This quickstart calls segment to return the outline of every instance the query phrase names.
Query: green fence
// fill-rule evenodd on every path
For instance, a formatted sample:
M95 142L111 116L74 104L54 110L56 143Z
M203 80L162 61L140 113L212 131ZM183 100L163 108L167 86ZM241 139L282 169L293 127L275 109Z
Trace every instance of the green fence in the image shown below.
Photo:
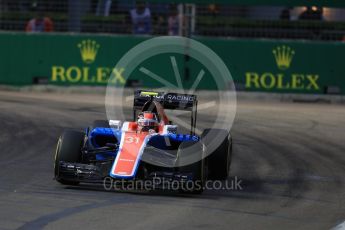
M113 69L116 63L128 50L148 38L139 37L113 36L41 34L3 33L0 37L0 83L14 85L28 85L36 83L46 83L60 85L106 85L110 73L114 71L118 85L129 85L124 79L126 69ZM323 43L295 41L245 40L198 38L198 40L216 52L223 60L229 68L238 89L250 91L307 93L323 93L329 88L344 94L345 90L345 70L343 62L345 53L345 43ZM176 83L173 71L169 57L171 53L152 58L141 65L146 67L169 82ZM185 88L191 87L202 67L196 60L187 60L183 55L175 55L178 64ZM137 84L147 87L158 87L163 86L139 71L134 71L128 80ZM199 89L215 89L212 73L206 72L205 76L199 85Z

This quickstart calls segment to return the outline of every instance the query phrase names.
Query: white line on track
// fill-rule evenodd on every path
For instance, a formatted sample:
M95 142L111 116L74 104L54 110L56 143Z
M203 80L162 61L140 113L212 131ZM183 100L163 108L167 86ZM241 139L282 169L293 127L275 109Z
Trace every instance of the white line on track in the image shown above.
M335 227L330 230L345 230L345 221Z

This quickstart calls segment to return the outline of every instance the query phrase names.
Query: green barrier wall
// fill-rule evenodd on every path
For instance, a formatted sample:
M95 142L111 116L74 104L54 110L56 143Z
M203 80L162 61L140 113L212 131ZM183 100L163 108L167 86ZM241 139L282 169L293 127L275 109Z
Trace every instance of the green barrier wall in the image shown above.
M148 38L139 37L113 36L40 34L4 33L0 35L0 83L14 85L29 85L35 82L45 80L50 84L65 85L106 85L110 73L114 71L116 77L115 80L118 85L126 85L123 76L127 75L125 69L113 69L118 60L131 48ZM296 41L247 40L198 38L198 40L216 52L227 65L238 88L249 91L308 93L324 93L327 87L334 87L344 94L345 90L345 70L344 63L345 43L324 43ZM165 54L149 59L140 65L148 69L172 83L176 85L176 82L170 60L171 55L176 56L185 89L192 86L202 66L195 60L191 59L186 63L184 55ZM161 87L162 85L139 71L134 71L129 79L139 81L144 87ZM207 72L199 85L199 89L215 89L215 84L211 73Z

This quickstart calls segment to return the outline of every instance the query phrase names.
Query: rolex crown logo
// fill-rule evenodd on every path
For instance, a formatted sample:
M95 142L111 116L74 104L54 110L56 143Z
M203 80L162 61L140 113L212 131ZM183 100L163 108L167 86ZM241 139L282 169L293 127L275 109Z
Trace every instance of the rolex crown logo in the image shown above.
M83 62L90 64L94 62L96 58L100 46L96 41L88 40L83 40L82 42L78 44Z
M277 46L273 51L276 63L279 69L284 70L288 69L289 68L293 58L295 51L290 48L291 47L285 46Z

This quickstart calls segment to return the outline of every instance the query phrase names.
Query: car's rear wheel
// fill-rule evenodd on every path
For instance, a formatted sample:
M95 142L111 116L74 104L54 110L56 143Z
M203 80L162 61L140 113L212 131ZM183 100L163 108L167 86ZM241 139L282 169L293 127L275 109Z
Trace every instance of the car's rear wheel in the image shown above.
M209 175L208 173L208 178L214 180L226 180L230 174L230 170L232 154L232 139L230 134L228 131L220 129L205 129L202 135L202 140L206 146L206 148L211 148L215 150L207 156ZM218 141L214 140L221 140L220 146ZM217 144L219 146L214 146Z
M197 162L187 165L183 166L179 166L177 169L179 173L184 174L191 174L193 179L185 183L179 191L182 193L193 194L200 194L204 191L204 187L206 179L206 163L204 157L204 148L202 142L182 142L178 149L177 156L177 163L180 164L182 163L184 157L188 157L192 154L199 159ZM199 156L195 156L195 154L198 155Z
M59 171L59 165L61 161L67 162L70 163L80 163L81 161L81 149L83 145L84 141L85 135L83 132L73 131L65 131L60 137L57 144L55 155L54 170L55 178L59 183L67 185L76 185L80 183L75 181L71 181L61 178Z
M109 122L106 120L95 120L92 125L93 128L110 128Z

